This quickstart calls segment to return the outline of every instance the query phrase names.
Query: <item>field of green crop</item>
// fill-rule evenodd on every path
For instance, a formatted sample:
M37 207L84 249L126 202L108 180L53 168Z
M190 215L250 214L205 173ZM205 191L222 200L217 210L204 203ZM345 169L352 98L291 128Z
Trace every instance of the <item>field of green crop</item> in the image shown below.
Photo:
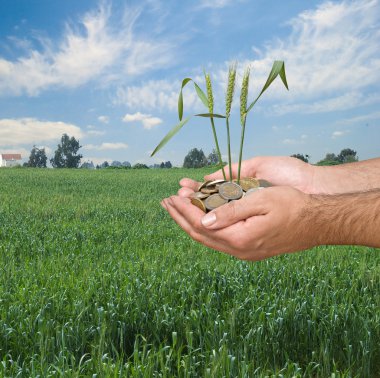
M208 249L192 241L169 217L160 206L160 199L177 191L179 178L186 176L201 179L208 170L76 170L0 169L0 376L23 377L35 376L96 377L243 377L270 376L361 377L380 376L380 250L354 247L322 247L302 253L278 257L256 263L244 262Z

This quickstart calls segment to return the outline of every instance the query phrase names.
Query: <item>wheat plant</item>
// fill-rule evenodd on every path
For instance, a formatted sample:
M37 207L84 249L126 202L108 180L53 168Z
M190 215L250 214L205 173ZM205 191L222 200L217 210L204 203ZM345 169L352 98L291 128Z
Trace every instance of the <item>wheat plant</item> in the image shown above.
M194 116L201 117L205 117L210 119L212 131L220 165L222 170L224 179L226 179L226 175L224 169L218 140L214 122L214 118L224 118L226 121L228 162L229 170L229 180L232 180L231 138L230 127L230 119L236 83L237 64L233 63L229 68L225 100L225 115L214 113L214 99L210 75L205 73L206 90L207 96L202 90L197 83L190 78L183 79L178 100L178 114L179 122L175 127L171 129L152 152L151 156L157 153L193 116L183 117L183 89L189 82L193 82L195 90L199 98L208 110L208 113L196 114ZM250 67L246 68L243 78L240 99L240 114L241 132L238 167L238 182L240 182L241 167L246 124L248 114L262 95L279 75L284 85L288 89L285 69L285 65L283 61L275 61L263 87L256 99L247 107L249 87Z

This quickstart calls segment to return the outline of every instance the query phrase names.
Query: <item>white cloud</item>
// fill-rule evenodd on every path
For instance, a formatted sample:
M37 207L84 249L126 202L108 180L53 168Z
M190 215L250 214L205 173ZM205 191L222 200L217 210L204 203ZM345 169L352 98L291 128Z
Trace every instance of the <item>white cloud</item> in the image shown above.
M61 136L65 133L76 138L80 138L84 136L84 134L78 126L62 122L45 121L41 121L34 118L22 118L18 119L0 119L0 146L4 147L11 146L16 146L28 144L30 145L37 144L35 145L43 144L43 142L50 142L55 141L59 143Z
M177 111L179 91L181 87L181 81L175 81L159 80L157 81L151 80L141 86L137 86L119 87L114 100L114 104L120 105L121 104L126 105L130 108L135 109L159 109L157 110L167 109L171 111ZM184 102L185 106L184 111L192 110L196 109L201 110L203 106L190 83L188 86L184 88L183 93Z
M88 150L96 150L100 151L105 150L113 150L124 149L128 148L128 144L119 142L114 143L106 142L100 145L88 144L83 146L83 149Z
M338 125L341 125L359 123L363 123L372 120L380 119L380 112L378 111L376 112L375 112L363 115L341 120L335 123Z
M306 139L307 139L307 135L303 134L299 139L293 138L287 138L282 141L283 144L287 145L291 145L304 144Z
M114 159L107 157L97 157L85 156L85 158L81 160L83 161L90 162L92 161L95 166L98 165L100 166L103 162L107 161L110 165Z
M88 125L87 128L86 135L95 136L101 136L106 134L107 133L103 130L99 130L94 126L92 125Z
M288 22L291 31L290 36L270 41L260 50L254 46L259 59L254 61L249 60L239 63L238 77L242 77L244 68L249 65L252 73L251 88L252 97L258 93L266 79L273 62L278 59L285 61L290 92L286 91L281 82L277 80L262 98L275 100L277 105L268 110L280 114L293 112L310 113L330 112L351 109L361 106L380 103L380 96L375 93L366 93L367 88L379 87L380 77L380 4L378 0L365 1L357 0L337 2L325 1L315 9L303 12ZM161 109L176 110L180 83L167 80L145 82L142 86L130 86L118 89L115 103L126 104L132 108ZM215 97L223 98L229 62L215 66L213 77ZM187 109L192 109L199 104L192 90L185 102ZM226 5L228 1L208 1L204 0L202 4Z
M205 8L223 8L230 5L233 5L239 2L242 2L242 0L200 0L200 7Z
M177 109L178 100L178 96L180 85L179 81L175 83L163 80L158 81L150 81L140 86L118 87L114 103L117 104L124 104L131 108L137 108L141 107L147 109L156 109L163 108L171 110Z
M134 122L141 122L144 128L147 129L151 129L156 126L162 123L161 119L157 117L152 117L151 115L147 114L143 114L139 112L138 112L134 114L127 114L123 117L123 121L127 123Z
M334 131L331 136L332 139L335 139L343 136L349 133L351 131L347 130L341 131L341 130L339 131Z
M287 104L273 105L270 110L278 114L284 114L292 112L303 113L305 114L322 113L337 111L341 111L373 104L373 103L380 102L380 96L374 95L365 95L357 91L353 92L350 92L324 99L318 99L317 101L313 101L309 103L299 103Z
M127 9L117 20L111 11L111 7L101 6L97 11L86 13L77 26L67 25L61 41L57 43L50 40L39 41L44 47L40 50L34 49L24 41L23 43L26 53L14 61L0 58L0 95L20 95L25 93L29 95L37 95L42 91L52 87L77 87L91 80L96 79L107 82L118 80L126 74L134 75L164 66L166 67L174 61L172 52L174 48L171 43L160 39L156 41L141 38L133 33L134 24L140 13L132 9ZM14 40L13 43L19 46L20 40Z
M102 115L98 117L98 121L102 123L107 124L109 123L109 117L107 116Z
M129 54L125 62L125 70L128 75L137 75L154 69L158 67L166 67L172 63L173 59L173 55L171 51L173 47L170 43L165 43L163 42L159 43L156 41L148 42L150 41L137 41L132 44Z
M370 1L330 2L323 3L315 10L303 12L291 21L292 33L288 39L272 43L266 47L263 59L253 64L253 68L261 71L262 65L268 66L273 59L283 59L286 63L287 73L290 90L289 94L283 95L280 90L277 96L294 103L289 106L288 111L302 111L308 113L332 111L354 108L375 99L368 98L361 91L366 87L379 84L380 78L380 55L378 47L380 43L379 23L380 19L380 6L377 0ZM304 102L316 99L311 105ZM285 104L281 112L287 112Z

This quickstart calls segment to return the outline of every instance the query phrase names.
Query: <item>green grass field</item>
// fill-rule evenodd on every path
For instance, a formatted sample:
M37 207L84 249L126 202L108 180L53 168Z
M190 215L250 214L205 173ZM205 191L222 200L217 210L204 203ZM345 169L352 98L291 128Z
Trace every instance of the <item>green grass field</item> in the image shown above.
M380 251L368 248L348 247L321 247L302 253L278 257L256 263L240 261L206 248L193 241L174 223L160 206L160 199L177 191L179 178L186 176L201 179L208 170L68 170L0 169L0 376L23 377L36 376L97 377L245 377L268 376L359 377L380 376Z

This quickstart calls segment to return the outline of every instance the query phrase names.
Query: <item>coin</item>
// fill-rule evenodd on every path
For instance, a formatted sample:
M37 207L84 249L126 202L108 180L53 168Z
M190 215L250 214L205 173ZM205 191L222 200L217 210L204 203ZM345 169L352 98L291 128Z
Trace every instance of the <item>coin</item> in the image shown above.
M227 182L219 186L219 193L224 199L231 200L238 199L242 197L243 195L243 191L241 187L237 184L233 182Z
M239 184L246 193L249 189L257 188L261 185L259 185L259 180L255 178L251 177L249 177L241 179Z
M196 198L201 199L201 200L206 198L209 197L210 194L208 194L200 192L196 192L192 193L190 197L192 198Z
M217 180L211 181L206 184L206 187L208 187L212 186L226 182L227 181L223 179L219 179Z
M191 203L196 206L204 212L206 212L206 208L204 203L201 199L197 198L191 198Z
M204 182L198 187L198 191L201 191L202 188L206 187L206 185L212 181L209 180Z
M263 179L259 179L259 186L262 187L270 187L274 185L268 181Z
M229 202L228 201L228 200L222 197L217 193L215 194L213 194L206 199L204 203L207 210L212 210Z
M245 194L248 195L254 192L258 191L265 188L261 187L258 187L256 188L252 188L248 190Z
M202 193L209 194L217 193L218 191L219 190L214 187L205 187L200 190Z

